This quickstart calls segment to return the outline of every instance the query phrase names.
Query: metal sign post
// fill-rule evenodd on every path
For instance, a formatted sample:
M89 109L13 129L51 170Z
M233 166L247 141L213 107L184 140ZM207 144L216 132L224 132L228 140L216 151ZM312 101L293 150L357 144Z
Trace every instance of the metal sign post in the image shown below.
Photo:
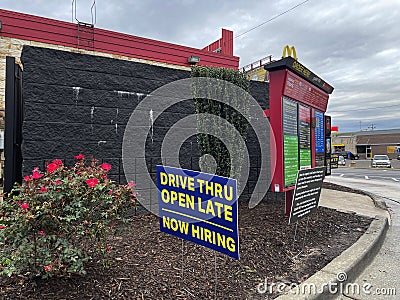
M307 218L306 229L305 234L303 239L302 250L304 250L305 243L308 231L309 219L309 215Z
M299 222L296 222L295 231L293 239L292 250L293 252L294 250L295 244L297 231L298 223Z
M217 260L216 251L214 251L214 273L215 277L214 290L214 299L217 299Z
M181 251L182 249L181 254L181 279L180 281L181 289L185 288L183 287L184 279L183 280L184 273L184 269L183 271L184 265L184 239L181 239Z

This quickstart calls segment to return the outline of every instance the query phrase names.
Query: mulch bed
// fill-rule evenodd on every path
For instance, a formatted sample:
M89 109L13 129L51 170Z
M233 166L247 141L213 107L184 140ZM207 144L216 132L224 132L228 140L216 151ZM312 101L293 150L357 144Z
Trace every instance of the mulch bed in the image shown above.
M88 275L84 276L32 280L20 277L12 278L0 277L0 299L189 299L271 299L279 295L276 293L259 295L256 287L266 279L270 283L300 283L322 268L355 242L369 226L371 219L353 214L348 214L321 207L307 221L307 217L298 223L296 241L294 239L295 225L287 226L288 220L284 215L283 202L265 201L252 210L248 209L247 203L239 202L240 254L242 260L238 261L203 247L160 232L158 218L152 215L144 215L133 217L129 231L123 232L121 236L111 240L112 245L113 259L109 268L104 269L100 261L94 261L87 266ZM216 282L214 258L216 260ZM185 256L182 261L182 250Z

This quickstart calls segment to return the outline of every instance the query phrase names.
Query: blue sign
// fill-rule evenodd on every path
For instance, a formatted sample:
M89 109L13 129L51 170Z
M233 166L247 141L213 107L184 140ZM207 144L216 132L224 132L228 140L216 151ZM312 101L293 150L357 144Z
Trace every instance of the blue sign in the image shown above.
M238 214L237 195L237 180L195 171L163 166L157 166L158 195L160 230L173 235L193 242L223 253L239 260Z
M324 153L325 151L324 129L324 115L322 112L315 110L315 116L316 122L315 135L316 153Z

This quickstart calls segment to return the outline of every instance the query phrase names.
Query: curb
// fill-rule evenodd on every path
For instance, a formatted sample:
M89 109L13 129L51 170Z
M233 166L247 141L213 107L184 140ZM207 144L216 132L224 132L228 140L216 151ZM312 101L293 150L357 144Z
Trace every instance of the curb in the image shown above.
M388 208L385 201L381 199L381 197L369 192L363 191L361 191L371 198L374 203L375 207L377 207L384 210L388 211Z
M351 246L327 265L298 286L298 287L292 290L293 292L288 291L288 294L282 295L276 298L278 300L291 300L295 299L302 300L321 300L338 298L339 294L329 291L339 291L340 284L352 283L371 262L380 249L386 235L389 225L387 217L376 216L365 233ZM387 210L386 204L383 200L377 199L376 195L368 193L376 206ZM301 291L297 295L294 293ZM315 285L316 289L313 288Z

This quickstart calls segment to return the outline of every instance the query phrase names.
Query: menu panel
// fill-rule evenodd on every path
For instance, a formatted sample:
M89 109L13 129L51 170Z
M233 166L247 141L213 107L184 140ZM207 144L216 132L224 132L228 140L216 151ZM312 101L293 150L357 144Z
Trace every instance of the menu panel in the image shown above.
M300 165L300 169L306 169L311 168L311 132L310 128L311 112L310 108L299 104L299 147Z
M316 109L314 114L316 119L315 138L315 144L316 153L324 154L325 152L324 127L325 123L325 122L323 113L317 110Z
M297 175L299 163L299 154L298 123L297 112L298 110L297 103L293 101L286 97L283 97L282 103L283 113L283 141L284 163L284 182L285 186L289 186L295 184L296 182Z

